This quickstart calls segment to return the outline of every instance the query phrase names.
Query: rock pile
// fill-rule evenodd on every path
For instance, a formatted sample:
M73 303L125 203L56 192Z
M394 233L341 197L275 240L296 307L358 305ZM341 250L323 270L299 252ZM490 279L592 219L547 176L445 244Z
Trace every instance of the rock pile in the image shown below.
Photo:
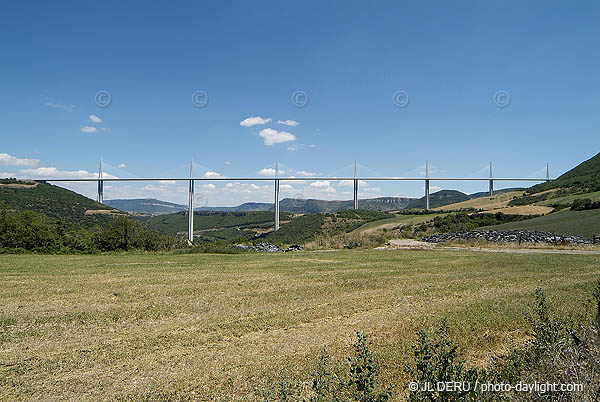
M263 242L253 245L238 244L233 247L235 247L254 251L265 252L286 252L304 250L304 247L300 245L292 245L285 249L283 249L271 243L267 242Z
M482 240L490 242L513 243L523 242L526 243L559 243L582 244L591 243L591 241L582 238L578 236L571 235L557 234L545 232L524 230L512 230L508 231L496 230L483 230L479 231L474 231L447 233L442 233L436 234L422 238L423 242L440 243L450 241L473 240Z

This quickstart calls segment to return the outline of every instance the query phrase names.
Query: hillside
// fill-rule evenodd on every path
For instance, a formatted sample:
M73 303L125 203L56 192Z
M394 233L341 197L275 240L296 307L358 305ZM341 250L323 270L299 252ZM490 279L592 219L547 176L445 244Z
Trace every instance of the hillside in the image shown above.
M561 188L573 188L584 191L600 191L600 153L581 163L572 169L561 175L556 179L530 187L529 192L536 193L552 189Z
M185 205L168 202L150 198L146 199L121 199L105 200L105 204L109 206L126 212L156 215L174 213L187 210L187 206Z
M470 199L469 195L455 190L443 190L430 194L430 208L433 208L468 200ZM407 208L415 208L424 209L426 205L426 198L425 196L419 199L411 199Z
M512 222L493 226L483 227L480 229L515 230L519 229L530 230L534 230L571 235L575 235L586 238L592 238L593 234L600 234L600 209L592 209L594 210L575 211L565 210L532 219L516 222Z
M108 206L100 204L95 201L67 189L46 183L14 184L7 184L5 180L0 185L0 209L23 211L31 211L42 214L52 218L58 219L65 224L74 228L90 227L99 224L105 224L113 220L109 215L112 209ZM92 210L95 214L89 214Z
M520 196L525 192L521 190L515 190L517 191L497 192L491 197L489 197L489 193L485 193L481 196L467 200L434 208L436 210L455 210L471 208L477 209L488 210L503 208L505 208L512 199Z
M281 226L280 230L267 233L261 236L271 241L288 244L302 244L313 240L318 237L331 239L335 236L351 232L367 223L392 218L393 215L385 212L362 210L345 210L334 213L320 214L322 213L304 215L295 217L289 222Z
M274 217L272 212L262 211L234 212L210 211L196 211L194 214L194 237L202 241L223 240L244 240L253 237L258 234L272 230L274 223ZM181 212L177 213L149 217L140 217L149 227L162 232L174 235L182 235L187 233L188 223L188 217L187 212ZM291 215L286 213L281 213L280 218L283 223L292 218Z
M333 235L350 232L366 223L381 219L390 218L394 216L385 212L358 210L360 211L347 210L335 213L296 215L281 212L281 226L279 231L273 233L274 220L273 213L268 211L229 212L215 211L197 211L194 215L194 238L203 242L217 240L242 241L257 238L265 238L271 241L286 243L301 243L311 240L317 235ZM165 233L183 235L187 233L188 215L184 212L150 217L140 217L149 227Z

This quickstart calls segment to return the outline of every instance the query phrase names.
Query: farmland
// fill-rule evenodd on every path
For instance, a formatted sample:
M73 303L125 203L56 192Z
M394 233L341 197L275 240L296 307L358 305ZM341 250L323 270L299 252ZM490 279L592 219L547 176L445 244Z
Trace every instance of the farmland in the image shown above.
M415 251L344 250L340 251L234 255L180 254L114 254L83 256L0 255L0 397L2 401L25 400L202 400L261 400L261 393L280 380L305 379L314 368L318 351L327 343L330 354L342 365L357 330L363 330L371 341L382 372L382 383L402 386L403 372L417 328L436 326L440 318L448 316L453 337L458 340L471 365L485 365L493 354L504 352L529 337L523 315L536 287L542 286L562 314L578 311L600 273L600 261L597 256L548 254L526 255L439 250Z

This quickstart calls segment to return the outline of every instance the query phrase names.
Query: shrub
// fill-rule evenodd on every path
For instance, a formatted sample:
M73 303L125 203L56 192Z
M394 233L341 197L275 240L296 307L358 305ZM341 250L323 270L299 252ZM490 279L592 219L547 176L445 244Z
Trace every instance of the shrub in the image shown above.
M406 367L406 371L418 385L431 384L435 386L438 382L457 382L465 385L463 391L451 392L410 392L407 399L412 402L447 401L455 400L466 401L481 401L481 396L476 391L473 385L478 380L487 377L485 371L479 371L474 368L465 368L464 361L459 355L457 345L448 338L448 327L445 319L434 334L430 335L424 330L419 331L417 341L413 348L414 365Z
M584 198L586 199L576 199L572 202L571 206L571 210L578 211L585 210L596 209L600 208L600 201L596 202L592 202L592 200L588 198Z
M357 338L353 346L354 352L352 356L348 358L349 367L347 373L336 374L331 367L331 362L326 347L322 350L317 363L317 368L310 383L311 387L308 393L302 391L300 384L288 382L279 382L277 390L277 398L273 397L269 390L265 395L263 401L268 402L302 401L311 402L384 402L390 401L393 395L390 387L379 392L378 387L378 368L365 335L361 332L357 332Z
M130 219L126 217L116 217L113 222L103 228L97 230L92 236L91 241L94 247L101 251L134 250L155 251L176 249L183 246L183 241L172 236L159 233L150 229L144 224L138 221Z

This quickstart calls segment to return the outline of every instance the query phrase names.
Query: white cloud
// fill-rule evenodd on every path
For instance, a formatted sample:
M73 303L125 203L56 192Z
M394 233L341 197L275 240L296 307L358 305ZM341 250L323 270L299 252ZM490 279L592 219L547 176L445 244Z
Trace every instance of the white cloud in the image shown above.
M158 182L162 185L176 184L176 181L174 180L162 180Z
M212 190L216 189L216 186L214 184L210 183L206 184L204 184L200 186L202 188L206 190Z
M30 167L35 166L41 162L37 159L18 158L5 153L0 153L0 164L10 166L25 166Z
M338 183L339 188L340 187L353 187L353 180L343 180ZM359 187L368 187L368 182L361 180L359 180Z
M280 191L295 191L295 188L291 185L293 184L287 184L284 183L280 184Z
M118 165L118 168L127 168L127 165L124 163L122 163Z
M86 133L97 133L98 131L96 127L92 126L89 126L87 125L80 128L80 131Z
M306 181L304 180L282 180L281 183L286 183L293 184L297 185L306 184ZM290 176L290 178L294 178L296 176Z
M88 116L90 122L95 123L102 123L103 120L101 118L94 114L90 114L89 117Z
M221 178L223 177L220 173L209 171L208 171L202 176L205 178Z
M47 97L44 97L45 101L44 103L46 106L58 109L62 109L66 111L72 112L76 107L76 105L70 104L65 104L56 102L52 99Z
M20 170L19 175L21 177L42 178L92 178L94 179L98 177L98 173L90 172L84 170L68 171L64 171L60 170L55 167L38 167L40 168L28 169ZM116 178L116 176L111 175L103 171L103 178Z
M223 162L226 164L224 165L231 165L231 163L232 162L228 161Z
M438 186L432 185L430 187L430 193L433 192L437 191L442 190L442 188ZM425 186L423 186L421 187L424 192L425 190Z
M272 193L273 187L269 185L260 186L252 183L229 182L225 185L224 190L229 193L244 194L257 194L268 195Z
M253 117L249 117L245 119L240 122L240 125L246 127L250 127L256 125L262 125L271 122L272 118L263 118L259 116L255 116Z
M296 174L300 176L308 177L312 177L320 175L320 173L311 172L305 171L297 171Z
M266 128L261 130L259 134L264 140L264 145L271 146L275 144L293 141L297 138L291 133L283 131L278 131L271 128Z
M319 193L336 193L336 189L332 187L330 182L328 181L314 181L308 186L313 189L314 189Z
M323 188L330 187L330 182L328 181L315 181L310 184L310 187Z
M289 126L295 127L299 125L300 125L300 123L296 121L292 120L288 120L282 121L283 120L278 120L277 123Z
M262 168L258 173L259 175L264 176L275 176L276 172L277 171L273 168ZM278 172L279 175L285 174L285 170L281 170L281 168Z
M304 149L309 148L313 148L317 146L314 144L309 145L301 144L289 144L286 149L289 151L295 151Z

